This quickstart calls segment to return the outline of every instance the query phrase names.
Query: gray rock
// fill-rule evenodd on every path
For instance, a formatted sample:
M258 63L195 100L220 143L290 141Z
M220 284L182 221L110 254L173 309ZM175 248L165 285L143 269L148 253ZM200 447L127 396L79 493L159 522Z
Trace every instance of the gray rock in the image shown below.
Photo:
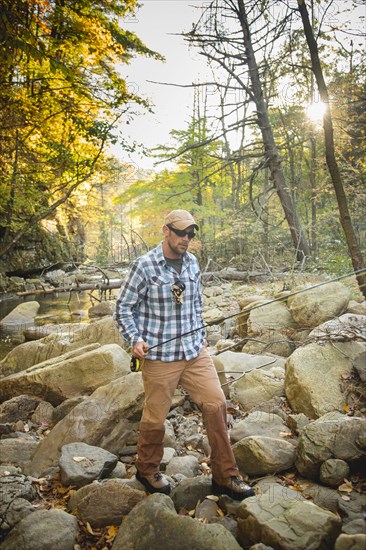
M76 543L76 539L78 531L77 521L75 517L59 509L51 509L49 510L38 510L28 515L19 522L11 531L2 544L2 550L17 550L21 549L32 550L73 550Z
M23 498L16 498L5 506L0 503L0 530L7 530L11 529L25 517L29 514L35 511L34 506L28 501Z
M41 305L36 301L31 301L29 302L25 302L17 306L7 315L0 321L0 326L8 328L12 325L20 325L28 323L31 321L33 321Z
M358 355L354 358L352 363L354 368L357 372L362 382L366 383L366 350L364 351L363 351Z
M61 455L59 465L60 467L61 481L65 486L71 485L80 488L96 479L102 479L108 477L110 473L114 470L118 460L117 456L99 447L92 446L85 443L75 442L63 446L61 450Z
M365 534L366 532L366 523L365 519L361 518L350 521L350 522L346 523L342 528L342 531L346 534L350 535L361 534Z
M271 373L271 371L258 370L254 370L230 385L230 397L235 401L239 402L244 411L250 411L264 403L267 404L274 399L285 395L284 380L279 378ZM271 359L269 357L267 361L268 363Z
M310 420L307 416L302 413L298 413L300 414L289 414L286 421L287 426L296 434L300 434L304 427L309 424Z
M364 342L366 334L366 315L359 315L347 313L337 318L332 319L318 326L310 332L308 338L317 341L317 340L324 341L330 340L331 341L350 341L348 340Z
M6 399L21 393L27 392L40 397L54 405L58 405L65 399L83 394L90 394L98 387L106 384L114 379L130 372L130 356L119 346L115 344L99 346L92 350L87 346L36 365L24 371L8 376L0 381L0 399Z
M33 510L33 506L29 502L36 498L37 494L31 479L22 475L3 475L0 479L0 529L10 529L24 517Z
M215 518L217 518L219 507L216 501L205 498L202 502L200 502L196 508L195 513L195 518L203 520L210 522Z
M203 295L207 297L212 297L222 295L224 291L223 290L221 287L217 286L210 286L212 287L207 287L203 288Z
M289 329L296 329L297 325L290 313L285 303L281 302L267 303L264 307L260 307L251 311L247 323L249 337L259 339L267 344L266 351L280 356L286 357L290 355L294 348L292 340L288 337ZM251 353L256 353L263 349L263 344L259 344L254 342L249 342L243 347L244 351Z
M72 398L67 399L59 405L53 409L52 423L55 424L61 420L77 405L81 403L87 399L87 396L77 396Z
M199 477L183 479L171 492L171 498L177 511L184 508L190 510L195 508L198 501L203 501L208 495L212 494L212 482L211 477L203 476L199 476Z
M100 447L116 454L125 446L130 436L137 428L142 411L144 396L141 373L131 373L99 388L83 402L73 408L70 413L53 428L46 439L42 440L26 473L38 477L46 472L50 468L58 465L61 446L77 441Z
M89 317L99 317L110 316L114 314L115 308L115 302L109 301L104 301L90 308L89 307L88 313Z
M331 548L340 531L341 525L341 519L331 512L324 510L312 503L307 501L297 492L275 484L264 493L258 496L250 497L242 502L238 509L238 520L239 542L246 545L261 543L283 550L313 550L320 549L324 550Z
M288 298L287 303L292 316L296 323L301 327L306 327L313 328L328 320L339 316L347 309L351 294L351 290L338 282L328 283L325 291L323 287L315 288Z
M334 550L364 550L366 545L366 534L357 534L353 535L341 534L337 539L335 545Z
M216 307L214 307L207 310L203 309L203 320L205 324L211 323L218 322L223 319L224 315L223 311Z
M172 458L166 469L166 474L170 476L180 473L184 475L188 478L192 478L198 475L200 467L198 459L194 456L185 455L187 456L176 457Z
M123 479L125 478L127 473L125 464L121 462L117 462L117 465L109 475L108 477L111 479L117 478L118 479Z
M4 465L6 466L0 466L0 477L2 477L12 475L16 475L20 474L21 476L21 468L14 466L8 465Z
M123 529L120 529L113 543L112 550L161 550L163 544L164 550L184 550L191 548L197 550L241 550L241 548L229 531L219 524L205 525L198 522L189 517L180 516L176 514L171 498L161 494L153 494L135 507L123 522Z
M113 524L119 525L123 517L127 515L137 504L146 498L145 492L132 488L119 479L110 479L102 482L94 482L78 490L70 499L68 505L70 511L77 511L78 516L84 523L88 522L93 527L98 528Z
M329 412L336 411L343 411L343 405L346 401L346 397L342 393L340 382L341 375L352 372L352 357L359 354L364 348L360 343L354 342L352 343L337 343L337 347L330 343L320 345L313 343L297 349L289 358L286 363L285 390L288 401L295 412L304 414L310 418L317 418Z
M322 463L320 470L320 481L326 485L333 487L336 487L344 482L344 479L348 477L350 470L349 466L345 461L338 459L329 459Z
M233 451L239 468L242 473L259 475L283 471L293 466L295 461L295 449L294 445L283 439L260 436L251 436L243 439L233 445Z
M45 401L41 401L34 412L31 417L31 421L33 424L40 425L42 424L51 426L53 422L53 417L54 407L50 403Z
M169 447L165 447L164 450L163 456L161 462L161 466L166 468L166 467L169 463L177 454L176 450L173 448Z
M296 455L296 467L303 476L312 479L316 479L319 475L321 464L325 461L332 458L340 459L347 462L359 459L364 455L366 444L365 436L366 430L366 419L345 416L336 412L327 414L306 426L300 435Z
M230 432L230 439L233 444L248 436L261 436L279 438L281 432L288 432L288 429L281 418L276 414L263 411L254 411L248 415L245 419L236 423Z
M163 442L164 447L176 448L177 443L175 434L174 429L170 421L169 420L165 420L164 427L165 425L165 432Z
M219 358L224 367L226 373L229 374L233 371L237 371L240 373L246 372L254 368L269 364L260 370L268 370L274 367L284 367L286 361L283 357L263 355L252 355L248 353L239 352L235 352L228 350L219 355ZM233 376L238 376L234 372Z
M9 464L17 466L23 469L29 464L39 444L37 441L23 437L18 438L0 439L0 464Z
M347 313L362 315L366 315L366 300L362 303L359 302L351 299L347 308Z
M40 401L37 397L25 395L20 395L18 396L6 401L0 405L0 423L11 423L19 421L17 420L27 421L36 409Z

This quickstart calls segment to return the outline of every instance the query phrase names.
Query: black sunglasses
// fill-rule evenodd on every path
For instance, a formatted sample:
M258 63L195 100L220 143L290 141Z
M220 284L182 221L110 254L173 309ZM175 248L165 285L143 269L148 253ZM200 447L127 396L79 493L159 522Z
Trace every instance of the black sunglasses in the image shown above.
M188 232L189 231L181 230L177 229L169 225L167 227L177 235L177 236L182 237L188 236L188 237L190 240L194 238L196 235L196 234L193 230Z

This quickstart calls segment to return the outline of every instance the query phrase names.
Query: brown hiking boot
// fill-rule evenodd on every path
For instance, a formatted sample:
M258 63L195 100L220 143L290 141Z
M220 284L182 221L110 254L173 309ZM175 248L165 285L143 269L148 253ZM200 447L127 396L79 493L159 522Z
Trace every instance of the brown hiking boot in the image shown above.
M143 484L146 489L149 493L157 493L155 492L166 494L170 493L171 489L170 485L166 477L159 472L154 473L156 474L142 476L137 470L136 474L136 478L139 482Z
M246 484L237 476L231 476L220 481L220 484L213 479L212 480L212 490L214 495L218 496L223 495L227 495L233 499L238 500L242 500L248 497L256 495L254 491L250 486Z

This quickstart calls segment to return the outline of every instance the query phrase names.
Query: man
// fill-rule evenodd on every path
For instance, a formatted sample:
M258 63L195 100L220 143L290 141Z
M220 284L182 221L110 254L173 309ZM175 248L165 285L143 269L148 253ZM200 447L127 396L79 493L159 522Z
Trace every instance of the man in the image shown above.
M158 471L163 454L164 423L170 408L174 392L180 383L202 411L211 451L212 489L215 494L226 494L237 500L253 495L253 490L241 480L228 437L226 421L226 401L212 360L205 348L205 337L202 318L202 299L199 267L196 258L187 250L190 240L194 238L198 226L190 213L184 210L174 210L167 215L163 229L164 240L161 244L141 257L135 262L120 291L116 309L116 320L122 335L131 345L133 356L140 360L145 394L145 401L137 447L136 477L148 491L169 494L170 485L166 477Z

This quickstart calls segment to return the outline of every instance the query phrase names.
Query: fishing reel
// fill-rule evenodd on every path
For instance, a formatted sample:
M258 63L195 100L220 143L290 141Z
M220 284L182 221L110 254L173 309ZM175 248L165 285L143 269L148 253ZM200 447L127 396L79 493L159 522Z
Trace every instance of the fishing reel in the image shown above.
M130 364L130 368L131 372L139 372L141 368L141 366L140 359L134 356L131 356Z

